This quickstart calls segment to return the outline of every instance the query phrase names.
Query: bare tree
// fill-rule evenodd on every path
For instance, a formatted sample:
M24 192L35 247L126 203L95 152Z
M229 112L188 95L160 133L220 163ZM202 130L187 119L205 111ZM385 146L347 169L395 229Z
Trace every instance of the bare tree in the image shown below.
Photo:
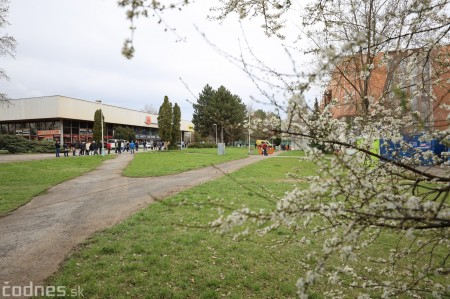
M310 139L315 146L305 148L308 158L317 164L317 176L301 178L309 183L308 187L297 186L277 201L271 211L254 211L244 208L219 217L211 226L225 233L248 221L255 220L256 225L247 227L254 233L263 234L281 227L291 229L293 240L301 246L307 246L312 242L321 242L321 249L313 249L309 255L298 259L305 270L297 284L299 296L306 299L314 290L329 298L347 297L343 290L349 290L359 298L404 296L409 297L446 297L450 295L448 280L450 256L450 174L443 166L448 165L447 158L414 147L402 137L407 133L422 133L420 140L424 142L449 140L450 136L448 125L450 37L449 0L310 0L299 17L292 1L223 0L220 8L216 9L218 20L236 12L241 18L261 18L265 33L283 38L282 29L296 21L308 45L306 49L291 45L289 54L295 65L295 57L310 55L315 62L315 68L304 73L297 71L289 76L263 66L252 70L267 70L273 73L290 96L284 109L287 116L278 133ZM326 88L326 101L322 105L322 110L311 115L305 107L303 93L314 84L320 84ZM243 69L259 84L260 73L251 73L248 61L242 61ZM384 149L392 151L390 155L381 155L373 146L384 139ZM382 252L371 253L369 249L376 245L386 249ZM432 169L417 167L425 162L439 166ZM293 13L295 17L292 22L285 22ZM273 105L280 107L274 100Z
M298 282L300 296L306 298L319 280L329 280L333 287L325 289L322 283L319 291L329 297L345 296L336 285L351 289L363 297L372 295L395 296L399 295L444 297L449 295L449 286L440 283L449 273L449 247L450 207L447 197L450 190L450 176L444 172L426 172L416 166L427 160L436 165L448 163L431 152L414 149L401 138L405 132L421 132L423 141L449 139L448 122L436 115L448 115L449 93L449 60L448 33L450 29L448 1L378 1L333 0L329 1L313 1L306 7L302 23L306 35L312 42L306 52L318 57L315 71L310 73L309 82L319 80L326 83L328 100L321 114L312 118L298 111L302 103L293 101L287 109L289 118L281 132L312 139L329 153L335 153L326 164L325 152L316 148L307 149L308 155L318 166L318 177L311 177L309 187L295 189L279 201L270 213L254 212L244 209L220 218L212 224L225 231L247 219L255 219L265 224L254 231L269 231L285 225L305 244L314 240L304 232L326 233L322 250L302 259L307 272ZM388 254L379 256L367 256L364 249L383 242L384 237L391 239L392 245L387 247ZM391 142L399 145L394 156L381 156L372 146L380 139L385 139L388 150ZM244 9L263 12L269 4L264 1L240 1L239 11ZM344 263L336 265L330 261L338 256ZM280 21L280 16L276 15L272 21ZM409 152L410 156L402 156L401 152ZM265 14L264 19L272 18L270 14ZM363 268L357 264L364 259Z
M11 36L7 34L3 34L0 38L0 56L7 56L14 57L14 53L16 46L16 40ZM9 0L0 0L0 29L6 28L9 24L7 20L9 9ZM9 98L7 94L3 92L0 92L0 106L6 103L9 103ZM9 80L9 78L6 73L4 69L0 68L0 79Z
M117 4L121 7L127 8L126 15L130 22L130 37L125 40L122 49L122 53L126 58L130 59L134 56L135 49L133 44L134 32L136 28L134 25L134 20L140 17L153 18L158 18L158 24L162 24L164 26L164 30L173 32L176 35L175 29L170 27L164 20L162 16L163 11L167 9L180 9L191 2L188 0L174 1L170 0L166 1L140 0L119 0Z
M157 110L153 105L149 104L145 104L143 108L141 109L140 110L140 111L151 114L157 114Z

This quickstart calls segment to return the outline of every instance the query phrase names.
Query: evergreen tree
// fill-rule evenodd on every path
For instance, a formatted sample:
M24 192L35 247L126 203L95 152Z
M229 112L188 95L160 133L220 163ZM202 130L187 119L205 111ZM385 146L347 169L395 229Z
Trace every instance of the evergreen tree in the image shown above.
M93 138L93 139L96 143L100 143L102 138L102 124L101 126L102 121L101 116L102 118L102 111L101 109L97 109L94 115ZM104 114L103 117L103 123L104 127L103 131L105 135L106 130L105 127Z
M159 112L158 119L159 135L161 139L164 143L166 148L168 148L168 144L172 139L172 113L173 115L172 108L172 104L169 100L167 96L165 96L164 99L163 103L160 107Z
M181 142L181 130L180 132L181 126L181 111L179 106L175 103L173 108L173 112L172 119L173 117L172 124L172 134L171 147L172 149L176 149L176 145L180 140Z
M134 130L131 129L131 128L119 126L115 128L114 132L114 136L116 139L127 140L127 141L136 140L136 136Z
M203 89L198 98L197 104L193 104L194 111L193 118L193 123L196 131L199 135L203 137L210 136L214 136L216 128L214 126L217 122L215 116L210 108L215 97L215 92L211 86L207 84Z
M193 105L194 109L193 122L197 132L204 136L215 136L215 131L217 128L219 139L221 141L223 131L223 141L226 143L231 143L242 137L243 131L243 124L246 117L246 108L239 96L231 94L231 92L223 86L220 86L217 90L213 90L211 86L206 85L200 94L197 103Z

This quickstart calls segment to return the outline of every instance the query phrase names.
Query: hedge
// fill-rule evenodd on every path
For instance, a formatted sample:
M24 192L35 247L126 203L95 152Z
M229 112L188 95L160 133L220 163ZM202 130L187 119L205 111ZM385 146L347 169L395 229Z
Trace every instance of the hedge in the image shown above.
M8 135L0 135L0 152L4 152L7 151L12 154L19 153L49 153L54 152L55 148L53 143L48 141L43 141L29 140L24 138L20 136Z

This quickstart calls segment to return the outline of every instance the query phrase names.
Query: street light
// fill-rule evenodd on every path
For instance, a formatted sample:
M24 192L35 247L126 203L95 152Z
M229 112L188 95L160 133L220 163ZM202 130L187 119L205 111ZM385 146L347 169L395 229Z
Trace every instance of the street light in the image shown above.
M104 156L105 156L104 143L104 133L103 116L102 105L102 101L100 100L96 100L97 103L100 103L101 119L101 155Z
M251 144L250 146L251 139L251 135L250 120L250 109L248 112L248 153L250 156L251 152Z
M183 130L180 130L181 135L180 136L180 149L183 150Z
M217 124L213 124L215 127L215 142L217 146Z

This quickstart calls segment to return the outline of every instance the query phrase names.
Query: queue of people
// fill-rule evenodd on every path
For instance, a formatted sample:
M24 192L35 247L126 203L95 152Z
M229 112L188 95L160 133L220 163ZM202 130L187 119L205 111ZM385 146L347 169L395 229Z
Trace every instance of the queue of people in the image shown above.
M61 148L63 149L64 157L69 157L69 153L71 152L73 156L82 156L97 155L101 154L101 150L102 146L101 144L94 141L82 142L72 142L74 143L65 142L61 145L60 141L55 141L55 147L56 157L60 157Z
M55 143L55 149L56 157L60 157L61 148L65 157L69 157L69 153L72 153L72 156L84 156L97 155L101 154L102 144L94 141L80 142L72 142L74 143L65 142L62 144L57 140ZM163 142L153 142L155 143L144 141L142 143L135 141L115 140L114 145L114 152L117 154L121 154L125 152L133 154L138 151L142 147L144 151L151 150L161 150L165 147ZM112 143L107 142L103 146L107 152L107 154L110 154L113 148Z

